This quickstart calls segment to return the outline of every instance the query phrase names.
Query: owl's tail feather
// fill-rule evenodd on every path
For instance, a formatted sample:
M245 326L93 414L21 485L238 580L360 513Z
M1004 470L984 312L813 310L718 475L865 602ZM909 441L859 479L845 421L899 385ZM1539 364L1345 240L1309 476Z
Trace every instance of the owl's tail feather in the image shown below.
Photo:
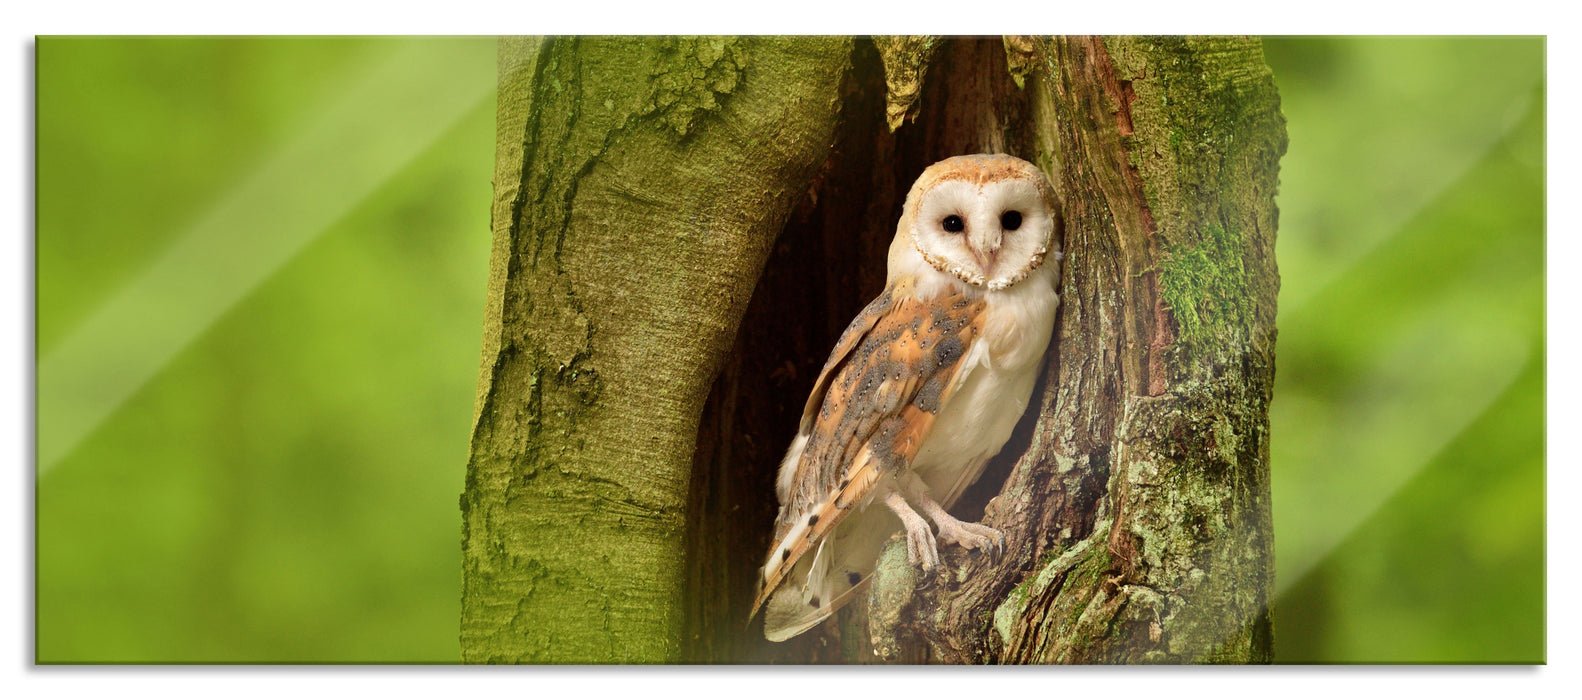
M812 557L804 557L773 593L764 606L765 636L769 641L785 641L816 626L865 589L882 548L892 534L900 529L900 521L885 508L869 508L851 514L839 524Z

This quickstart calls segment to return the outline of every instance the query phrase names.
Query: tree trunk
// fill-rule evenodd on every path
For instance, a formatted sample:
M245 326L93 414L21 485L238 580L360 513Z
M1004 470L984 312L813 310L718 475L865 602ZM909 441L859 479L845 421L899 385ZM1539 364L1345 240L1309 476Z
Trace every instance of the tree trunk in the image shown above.
M698 418L773 242L828 147L839 105L838 89L850 49L849 39L568 39L502 40L494 233L482 378L462 508L464 568L462 652L468 662L661 662L682 660L681 614L685 588L685 513Z
M567 40L503 42L494 256L479 403L464 503L463 658L469 661L1259 662L1270 659L1269 593L1272 589L1267 413L1274 372L1276 169L1286 141L1276 93L1256 39L1029 38L874 40ZM1005 531L1008 551L993 558L945 548L942 573L919 579L898 546L887 548L869 594L819 628L781 645L766 643L746 618L774 516L773 476L812 383L840 329L882 288L886 253L906 189L926 165L953 154L1006 151L1041 165L1064 200L1062 308L1047 366L1023 424L954 511Z

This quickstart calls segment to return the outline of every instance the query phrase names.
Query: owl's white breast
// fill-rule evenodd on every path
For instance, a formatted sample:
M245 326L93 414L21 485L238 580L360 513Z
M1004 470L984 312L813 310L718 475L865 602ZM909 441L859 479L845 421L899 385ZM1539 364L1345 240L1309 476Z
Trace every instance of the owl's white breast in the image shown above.
M1060 263L1053 259L1020 283L1006 290L988 292L982 333L964 358L962 383L944 406L913 463L913 469L925 483L933 497L948 508L979 475L985 462L1002 448L1025 410L1052 335L1059 300L1055 288Z

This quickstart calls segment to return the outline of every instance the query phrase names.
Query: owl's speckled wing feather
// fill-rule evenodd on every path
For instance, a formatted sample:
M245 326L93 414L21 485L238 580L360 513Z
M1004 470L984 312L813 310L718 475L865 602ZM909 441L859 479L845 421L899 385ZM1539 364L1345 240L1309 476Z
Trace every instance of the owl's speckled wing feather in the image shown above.
M908 279L898 280L860 313L838 342L809 397L797 439L804 442L799 455L794 447L786 468L794 470L781 490L782 505L755 612L791 575L807 587L808 579L832 574L814 563L799 567L805 555L823 545L827 536L853 511L852 506L868 502L881 478L907 468L928 434L939 411L965 373L963 361L981 331L985 302L954 292L924 301L915 297ZM808 596L806 617L814 622L830 614L849 595ZM857 581L841 585L841 593L850 593Z

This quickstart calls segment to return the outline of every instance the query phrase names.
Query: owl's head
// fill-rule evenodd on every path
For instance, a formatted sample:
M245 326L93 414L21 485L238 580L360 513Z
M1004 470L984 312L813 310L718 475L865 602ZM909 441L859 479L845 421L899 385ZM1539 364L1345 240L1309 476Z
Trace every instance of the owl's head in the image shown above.
M912 247L927 265L973 286L999 291L1017 283L1039 267L1055 247L1053 236L1058 216L1053 188L1044 174L1030 162L1007 155L968 155L949 158L928 166L911 188L891 253L893 275L898 256L906 256L904 246Z

